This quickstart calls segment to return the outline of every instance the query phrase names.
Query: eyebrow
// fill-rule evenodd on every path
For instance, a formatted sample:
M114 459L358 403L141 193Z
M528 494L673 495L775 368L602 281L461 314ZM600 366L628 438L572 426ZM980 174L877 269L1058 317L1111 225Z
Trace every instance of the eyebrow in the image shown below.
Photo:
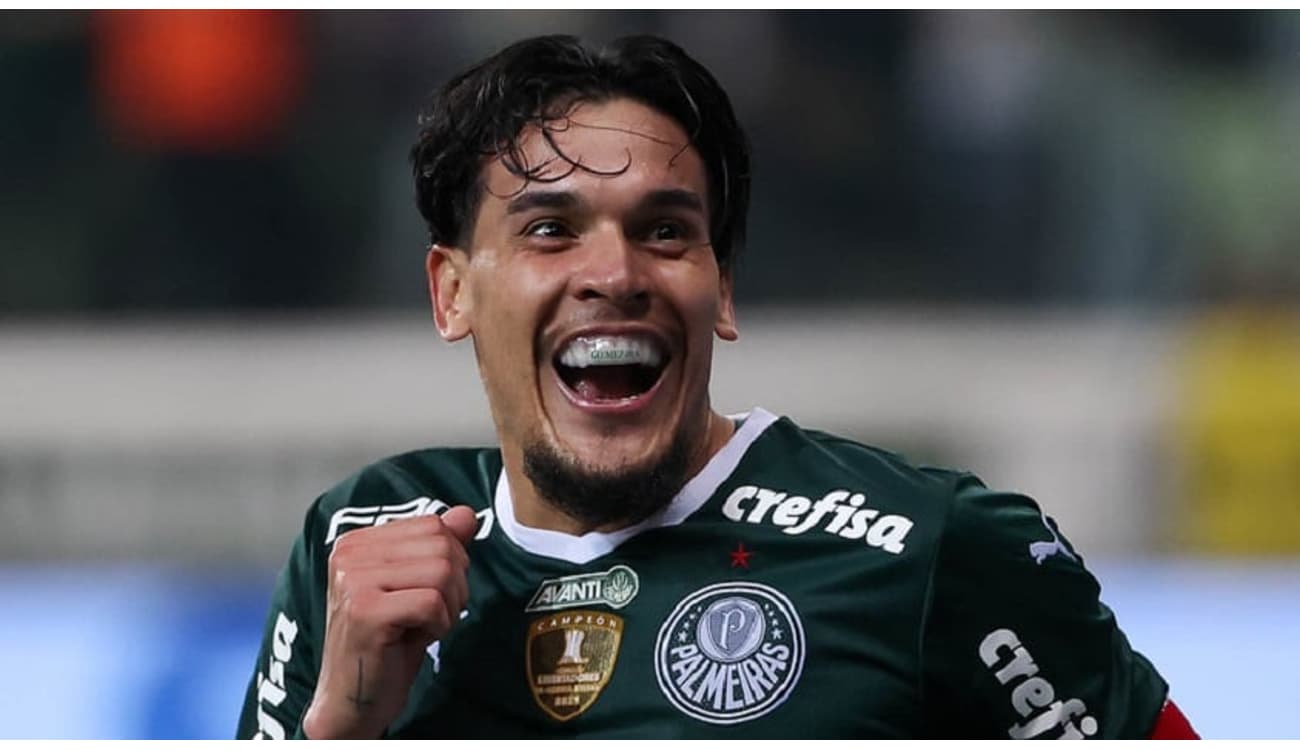
M505 209L507 215L522 213L535 209L570 209L580 206L582 201L574 192L566 191L537 190L524 193L510 200Z
M682 208L704 213L704 208L703 202L698 194L692 191L683 189L663 189L653 191L641 201L641 205L646 208Z
M566 210L581 207L584 203L583 199L571 191L537 190L524 193L515 197L508 202L505 210L507 215L519 214L536 209ZM703 201L696 192L684 189L660 189L649 192L639 203L641 209L668 208L680 208L704 213Z

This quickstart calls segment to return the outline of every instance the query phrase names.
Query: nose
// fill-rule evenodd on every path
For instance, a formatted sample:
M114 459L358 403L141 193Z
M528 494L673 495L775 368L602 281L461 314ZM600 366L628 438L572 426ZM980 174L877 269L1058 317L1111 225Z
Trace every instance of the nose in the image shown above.
M624 308L645 306L649 299L649 286L643 254L618 228L608 227L593 235L582 251L581 264L574 278L575 295L581 300L606 300Z

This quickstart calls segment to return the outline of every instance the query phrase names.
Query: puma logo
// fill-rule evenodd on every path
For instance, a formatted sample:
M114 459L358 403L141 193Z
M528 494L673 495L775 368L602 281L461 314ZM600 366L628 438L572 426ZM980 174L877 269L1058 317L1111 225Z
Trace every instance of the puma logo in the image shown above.
M1052 540L1031 543L1028 548L1031 555L1039 566L1050 556L1060 554L1077 563L1078 561L1074 554L1068 549L1060 539L1055 529L1048 521L1046 516L1039 511L1044 526L1052 536Z

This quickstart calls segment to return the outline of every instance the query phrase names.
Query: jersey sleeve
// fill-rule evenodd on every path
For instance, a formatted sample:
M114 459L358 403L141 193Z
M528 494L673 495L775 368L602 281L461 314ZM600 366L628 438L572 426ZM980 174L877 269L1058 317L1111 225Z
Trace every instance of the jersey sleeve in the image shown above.
M319 499L309 512L301 534L294 542L287 562L278 576L253 673L243 702L236 733L236 739L281 739L301 737L301 718L314 692L320 657L318 651L324 620L323 587L327 562L316 521Z
M972 476L955 477L955 493L932 569L921 642L921 687L927 724L933 735L990 738L1149 738L1166 698L1168 686L1147 659L1132 649L1111 611L1099 600L1100 586L1056 526L1032 500L1020 495L991 491Z

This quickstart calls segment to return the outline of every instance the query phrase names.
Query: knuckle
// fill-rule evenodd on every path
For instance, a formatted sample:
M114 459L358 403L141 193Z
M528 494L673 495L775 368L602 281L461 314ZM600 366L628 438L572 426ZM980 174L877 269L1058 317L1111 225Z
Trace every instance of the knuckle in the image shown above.
M357 565L351 565L333 568L329 573L330 577L329 583L332 590L344 595L355 596L368 589L374 587L375 581L374 571Z
M437 557L429 563L429 569L435 580L440 582L444 582L452 578L456 572L454 564L451 560L445 557Z
M365 539L355 531L349 531L336 538L333 544L330 556L331 560L341 558L347 558L352 556Z
M423 609L425 614L431 619L436 619L446 608L446 600L442 592L437 589L429 589L425 599Z
M444 535L440 535L429 538L428 545L431 554L437 556L445 556L450 554L451 549L448 537Z
M407 528L435 528L440 522L437 515L423 515L398 520L393 522L395 524L401 524Z

